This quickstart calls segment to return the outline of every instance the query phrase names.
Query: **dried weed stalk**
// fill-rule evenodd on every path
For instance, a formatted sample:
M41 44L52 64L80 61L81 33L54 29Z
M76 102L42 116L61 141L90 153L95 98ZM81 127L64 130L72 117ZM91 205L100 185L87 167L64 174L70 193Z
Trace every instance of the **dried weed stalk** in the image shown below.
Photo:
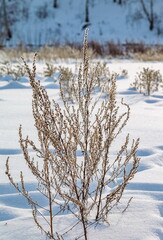
M135 89L141 93L143 93L148 96L155 91L159 90L159 88L163 82L162 76L159 70L155 70L147 68L143 68L143 70L139 73L137 75L133 84L132 85Z
M47 77L52 77L56 72L57 71L57 67L54 67L53 64L47 63L46 62L46 67L44 71L44 76Z
M10 181L24 196L34 208L33 213L34 220L39 228L51 239L63 239L69 231L73 229L80 223L83 228L83 234L74 239L82 237L86 240L88 239L88 226L94 223L98 223L102 221L108 222L108 215L112 208L118 204L128 183L134 176L137 171L139 160L136 155L139 139L133 141L129 151L129 135L127 135L124 142L114 157L111 156L110 151L116 139L125 126L129 118L130 107L122 101L122 107L126 108L125 113L119 113L119 108L116 102L116 85L115 78L111 79L110 85L108 92L104 98L95 99L94 89L97 85L97 78L96 74L98 66L94 68L94 71L90 70L89 61L87 50L87 32L86 30L83 49L83 62L80 66L78 75L78 79L72 78L72 93L75 100L75 104L70 104L65 98L64 92L61 88L61 94L65 108L61 108L58 103L54 101L52 106L46 91L40 84L40 82L35 80L36 68L34 59L32 71L25 62L24 63L30 78L30 83L33 90L33 100L32 104L33 114L40 144L40 148L37 148L34 142L27 137L24 139L22 135L22 126L19 131L20 144L27 164L32 173L38 180L38 188L41 194L48 199L49 205L47 209L49 216L47 217L40 212L41 207L29 195L25 188L23 174L21 172L21 186L15 183L10 172L8 159L6 165L6 172ZM64 212L65 210L74 215L76 219L76 223L65 232L57 232L54 226L55 216ZM30 158L29 151L29 147L32 147L39 159L44 161L41 169L35 160ZM39 222L38 213L43 218L48 225L49 229ZM59 205L60 211L57 213L52 211L55 204ZM56 201L59 196L62 201Z

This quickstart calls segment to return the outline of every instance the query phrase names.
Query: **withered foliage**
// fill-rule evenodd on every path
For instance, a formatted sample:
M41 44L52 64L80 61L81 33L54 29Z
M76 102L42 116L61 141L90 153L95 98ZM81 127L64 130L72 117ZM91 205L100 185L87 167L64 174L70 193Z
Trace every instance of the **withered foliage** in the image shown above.
M137 170L139 163L139 159L136 155L139 139L133 140L129 148L129 135L126 136L125 140L117 150L117 154L111 155L112 146L116 144L116 140L125 126L129 118L130 110L129 106L122 101L120 108L116 101L116 82L115 77L103 82L103 86L107 92L104 97L103 91L99 94L94 94L94 91L98 84L98 66L91 67L89 61L87 49L87 30L86 32L83 47L83 63L79 66L78 78L72 78L72 94L74 101L73 105L66 99L61 87L61 93L64 107L61 108L57 101L50 102L47 92L40 84L40 82L35 80L36 68L34 59L32 71L24 61L24 63L30 79L30 83L33 91L32 109L40 145L39 149L33 141L27 137L23 139L21 126L19 130L20 143L24 158L32 174L37 178L38 184L38 189L42 195L48 199L48 208L45 209L32 199L25 187L23 173L20 174L20 185L16 184L13 179L10 172L8 159L6 165L6 172L10 181L15 187L29 202L34 207L33 214L36 225L51 239L62 239L73 229L80 223L83 228L83 232L81 236L76 236L75 240L83 236L85 240L88 239L87 229L92 223L108 222L108 214L119 202L129 181L133 178ZM76 223L65 232L58 232L54 227L55 217L66 210L76 218ZM44 161L41 168L36 160L30 157L29 150L32 147L40 161ZM39 221L38 214L44 219L48 227ZM53 208L56 204L60 207L58 212L53 212ZM42 214L41 209L48 212L49 216ZM122 114L121 107L126 109Z
M148 96L155 91L159 90L160 87L162 87L163 81L162 76L159 70L155 70L148 68L143 68L143 70L138 73L137 74L134 82L131 86L135 88L135 89L141 93L143 93Z

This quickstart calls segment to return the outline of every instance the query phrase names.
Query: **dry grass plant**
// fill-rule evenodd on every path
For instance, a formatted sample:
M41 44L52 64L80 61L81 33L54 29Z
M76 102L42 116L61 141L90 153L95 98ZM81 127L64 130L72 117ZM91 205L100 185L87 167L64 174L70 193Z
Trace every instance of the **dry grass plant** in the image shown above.
M159 49L158 51L151 49L144 53L135 53L135 58L139 59L137 60L146 61L163 61L163 52L159 52Z
M50 63L46 63L46 67L44 71L44 76L47 77L52 77L56 72L58 68L53 66L54 65Z
M7 62L4 63L4 64L0 66L0 73L2 76L7 75L12 75L13 73L13 71L11 63Z
M0 68L0 73L2 76L11 75L13 76L13 80L16 81L20 78L24 76L26 74L26 70L24 66L20 65L15 65L15 66L10 63L12 62L5 62L5 64L1 65Z
M135 89L141 93L143 93L148 96L155 91L159 90L159 89L163 82L162 76L159 70L156 70L158 71L148 68L143 68L143 69L139 74L138 72L134 82L131 86L135 88Z
M109 41L104 44L107 46L107 51L108 55L110 55L114 57L124 56L124 52L123 47L121 43L116 43L112 41Z
M126 57L134 58L145 61L163 61L163 47L159 45L151 46L147 45L142 42L138 43L130 42L126 41L126 44L116 43L112 41L101 44L95 41L90 41L88 50L90 58L99 57L113 57L117 58ZM50 62L50 61L74 59L82 58L81 50L81 44L77 43L68 43L63 46L56 43L52 45L46 46L40 46L30 45L25 47L21 44L15 49L6 49L2 47L0 50L1 62L10 61L19 61L22 56L27 61L32 61L34 52L32 49L38 48L38 55L37 59L40 61Z
M89 66L89 74L93 76L94 78L94 89L91 90L97 93L98 92L108 92L110 87L112 80L117 78L118 74L110 72L109 68L106 63L102 63L100 62L94 63L92 60ZM75 99L73 92L74 84L75 81L78 81L78 75L77 73L73 73L72 70L66 67L60 67L62 66L58 67L58 71L60 72L60 74L59 80L61 92L64 92L64 99L68 101L73 103ZM79 68L77 64L76 67L76 71L74 72L78 72L79 70Z
M67 60L72 58L75 59L82 58L82 55L80 50L72 47L70 46L59 46L55 45L57 46L45 46L38 49L38 54L37 59L40 61L45 61L47 62L59 60ZM1 58L0 61L2 62L9 61L13 61L13 62L17 61L19 62L22 57L28 61L32 61L33 59L33 57L34 51L26 49L27 48L19 47L21 48L13 49L0 49L0 54ZM92 49L88 49L89 54L93 59L94 55L94 54ZM32 45L31 48L32 50Z
M92 62L92 67L90 64L89 68L92 76L93 74L94 76L94 82L96 82L96 84L99 88L99 90L104 92L108 92L111 84L112 80L117 80L115 79L119 76L117 75L119 74L110 72L109 68L107 64L108 63L97 62L97 64L95 63L94 65ZM95 71L95 74L92 73Z
M129 106L122 101L120 107L127 109L122 113L119 108L116 101L116 83L115 78L111 79L108 91L104 99L93 96L94 89L97 85L96 76L98 66L94 68L94 72L90 67L87 44L87 30L84 37L83 53L83 62L80 66L77 80L72 77L72 92L75 104L69 103L65 98L64 91L60 90L64 106L62 109L57 102L53 101L53 107L50 101L46 91L35 78L36 73L35 58L33 64L33 70L29 69L28 65L24 62L26 68L28 72L33 93L32 108L40 145L39 149L29 137L23 138L21 126L19 130L20 145L23 152L24 158L31 172L36 178L38 182L38 189L42 195L48 199L49 206L45 209L32 199L25 188L24 177L24 173L20 172L20 185L14 182L9 167L9 158L6 163L6 173L10 181L14 186L29 202L33 207L33 217L36 224L49 239L62 240L70 231L75 229L80 224L83 229L83 233L74 239L85 238L83 239L88 240L88 227L99 222L104 222L108 223L108 215L113 208L118 205L123 195L125 188L137 171L139 163L139 159L136 155L139 139L133 140L129 148L129 133L114 157L111 157L110 153L112 145L116 144L116 140L125 126L129 118L130 110ZM72 214L77 221L65 232L59 232L54 228L54 224L57 214L62 214L65 210ZM41 169L37 163L36 159L30 157L29 148L32 147L39 159L43 164ZM48 225L48 230L39 220L38 216L39 214ZM53 212L53 208L56 204L60 207L58 212ZM43 215L40 209L46 210L49 216ZM58 201L58 197L63 200ZM110 187L113 183L114 187Z
M80 58L81 60L82 56L81 51L78 49L74 48L70 46L62 46L50 47L46 46L44 47L39 49L38 61L39 60L48 60L55 61L59 59L61 60L68 59L76 59ZM91 57L95 56L94 55L92 50L90 49L88 50Z
M148 49L152 49L151 47L147 45L143 42L140 42L138 43L126 41L124 48L125 53L126 55L135 54L144 54L150 50Z
M10 49L4 48L0 49L0 60L2 63L9 62L20 62L21 57L25 58L27 62L28 61L30 61L34 58L33 57L34 52L33 51L29 51L24 48L21 47L17 49Z
M129 76L128 75L128 71L125 69L123 69L120 74L120 76L125 77Z
M90 41L88 45L90 49L92 49L93 52L95 56L104 56L105 54L104 46L98 42L91 40L93 41Z

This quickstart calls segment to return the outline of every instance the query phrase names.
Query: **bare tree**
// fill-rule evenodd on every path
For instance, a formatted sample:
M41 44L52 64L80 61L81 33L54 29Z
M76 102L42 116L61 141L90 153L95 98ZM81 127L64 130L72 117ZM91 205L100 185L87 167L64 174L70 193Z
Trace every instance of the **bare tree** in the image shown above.
M144 1L145 0L140 0L140 2L142 6L143 11L149 23L149 30L151 30L151 32L154 28L155 15L154 12L153 7L154 9L154 1L152 0L150 0L149 9L148 8Z
M54 0L53 5L54 8L58 8L58 1L56 0Z
M85 0L85 22L83 26L82 25L82 30L86 29L86 27L87 29L90 24L89 21L90 21L89 16L89 0Z
M12 33L10 27L8 14L7 13L6 0L2 0L2 4L3 14L4 23L6 31L7 40L10 40L12 37Z
M88 23L89 21L89 0L85 0L85 22Z
M121 5L122 4L122 0L113 0L113 2L116 2Z
M26 16L28 11L27 11L24 5L24 1L22 0L20 4L19 0L11 0L13 1L5 0L1 0L0 3L0 23L1 27L0 32L4 35L6 40L10 40L11 39L13 34L11 28L14 23L23 15L21 14L26 14ZM25 9L26 13L23 12Z

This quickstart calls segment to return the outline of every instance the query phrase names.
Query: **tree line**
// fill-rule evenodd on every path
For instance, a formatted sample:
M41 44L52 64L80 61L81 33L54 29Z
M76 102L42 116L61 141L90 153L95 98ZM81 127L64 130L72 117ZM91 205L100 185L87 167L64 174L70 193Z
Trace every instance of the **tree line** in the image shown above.
M1 0L0 3L0 13L1 37L3 33L3 35L6 40L10 40L12 38L13 34L11 28L12 24L17 20L16 16L18 12L23 14L23 17L28 17L28 7L25 0L20 1L18 0L12 0L14 1L8 0ZM138 0L135 2L139 3L141 9L140 10L147 21L149 26L149 31L153 31L155 27L155 22L157 18L157 14L154 10L154 5L158 4L157 3L156 1L152 0L147 1L145 0ZM84 21L82 29L84 29L88 27L91 23L90 14L89 14L93 3L94 4L95 4L95 0L85 0L83 1L84 13L85 11L84 17ZM132 2L134 5L135 1L133 0L113 0L113 3L121 6ZM53 0L48 4L51 4L53 8L57 10L58 9L60 8L60 4L63 0ZM106 3L107 3L108 0L102 0Z

